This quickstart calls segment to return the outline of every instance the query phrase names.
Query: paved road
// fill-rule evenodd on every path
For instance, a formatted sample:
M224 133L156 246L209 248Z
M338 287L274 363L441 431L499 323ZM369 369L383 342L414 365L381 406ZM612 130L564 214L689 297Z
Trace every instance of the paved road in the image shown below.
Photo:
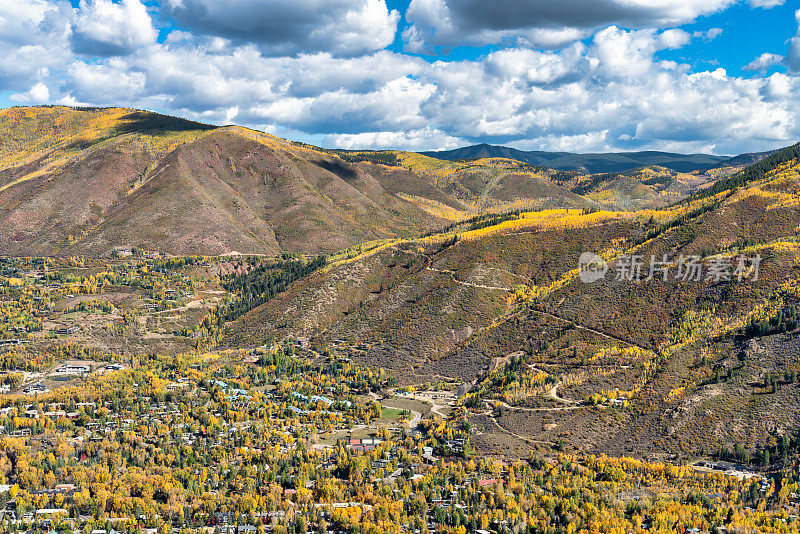
M412 418L408 422L410 428L414 430L420 422L422 418L422 413L407 408L403 408L398 406L394 406L387 404L381 404L385 408L395 409L404 411L412 413Z

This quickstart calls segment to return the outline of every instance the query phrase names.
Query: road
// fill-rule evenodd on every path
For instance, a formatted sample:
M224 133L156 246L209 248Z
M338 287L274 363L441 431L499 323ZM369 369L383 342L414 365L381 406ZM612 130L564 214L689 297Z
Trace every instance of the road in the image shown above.
M577 401L563 398L558 396L557 392L558 388L562 385L562 381L558 381L546 392L549 397L555 400L564 404L576 404L579 402ZM529 364L528 366L531 371L538 373L544 373L546 372L538 368L533 364Z
M413 429L419 424L422 418L422 413L410 409L397 406L393 406L387 403L383 403L380 398L377 394L373 392L369 392L369 396L375 401L381 402L382 407L410 412L412 414L412 418L408 422L410 428Z
M562 385L562 382L558 381L560 382L555 383L552 388L548 392L548 396L557 401L562 403L567 404L573 405L578 403L577 401L563 398L557 395L557 391L558 387Z
M463 286L469 287L480 288L490 290L495 290L507 292L511 291L510 288L477 284L460 280L461 279L456 278L454 271L445 269L440 269L429 266L425 269L435 272L443 274L447 274L457 283Z
M387 405L384 407L397 409L399 410L403 410L411 413L413 417L408 421L409 427L412 429L416 428L420 422L422 418L422 414L419 412L405 408L395 407Z
M441 409L451 405L449 404L438 404L434 398L429 398L428 396L416 395L412 393L408 396L411 398L427 404L431 405L431 411L432 413L441 417L446 420L448 416L441 411Z
M627 340L615 335L607 333L603 331L588 327L546 311L537 308L531 307L528 310L545 315L554 319L574 325L575 328L596 334L597 335L605 338L614 340L633 346L637 347L643 350L651 351L651 349L644 347L634 342Z
M530 412L555 411L562 411L578 409L583 407L585 407L579 404L572 404L568 406L554 407L545 407L533 408L512 406L503 401L495 400L490 401L486 400L484 402L490 409L495 407L495 405L500 405L503 409L507 409L515 411ZM569 403L565 398L563 401Z

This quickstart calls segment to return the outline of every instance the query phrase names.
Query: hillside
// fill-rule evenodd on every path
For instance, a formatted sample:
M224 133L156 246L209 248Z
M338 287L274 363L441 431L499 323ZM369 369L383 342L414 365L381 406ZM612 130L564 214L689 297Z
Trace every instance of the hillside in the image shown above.
M769 151L763 152L746 153L735 156L719 164L720 167L731 167L751 165L773 154L780 152L780 150L773 150Z
M427 156L447 160L464 160L496 157L514 159L528 164L545 166L553 169L591 173L601 173L620 172L639 167L656 165L680 172L705 171L722 163L730 158L706 154L681 154L653 151L606 153L588 153L584 154L563 152L525 151L507 147L483 144L451 150L441 151L421 152Z
M465 207L421 180L410 179L402 169L368 172L347 164L333 155L239 127L218 128L150 113L123 109L77 109L55 108L16 108L0 111L0 133L4 140L0 157L0 253L9 255L106 254L114 247L125 246L165 252L216 254L230 252L276 254L283 251L324 253L376 238L417 235L450 222L422 209L399 193L461 211Z
M505 158L447 161L409 152L333 151L291 142L237 126L215 127L172 117L128 109L37 107L0 110L0 255L108 255L116 248L136 248L176 254L220 254L233 252L275 255L285 252L327 253L376 239L411 238L482 213L515 210L567 209L635 209L664 206L686 197L710 179L653 167L623 179L554 170Z
M560 170L523 163L513 159L497 157L456 161L442 160L419 154L399 151L331 151L347 161L360 166L367 164L405 168L427 181L468 207L470 212L499 212L519 209L536 210L558 208L616 209L631 210L663 207L683 199L738 171L743 167L724 167L686 173L655 165L640 167L622 172L588 174L581 172Z
M793 376L800 366L796 358L796 333L785 335L780 328L795 329L799 323L786 322L796 308L800 275L800 248L796 236L800 220L800 164L795 146L723 181L715 195L701 194L665 210L615 211L546 210L468 222L429 238L378 243L335 257L326 268L290 286L287 291L228 325L225 343L233 346L304 337L321 350L326 347L363 363L384 368L408 384L437 382L468 383L471 391L464 399L475 423L488 429L482 445L491 449L499 439L519 442L523 438L599 452L652 455L682 451L698 454L737 444L751 447L768 442L770 428L800 428L800 389L788 378L775 389L765 388L765 376ZM718 255L761 257L759 279L645 280L616 279L625 258L633 254L646 258L667 256L674 273L681 255L702 257L706 270ZM578 258L584 250L598 253L610 263L608 277L588 285L578 280Z

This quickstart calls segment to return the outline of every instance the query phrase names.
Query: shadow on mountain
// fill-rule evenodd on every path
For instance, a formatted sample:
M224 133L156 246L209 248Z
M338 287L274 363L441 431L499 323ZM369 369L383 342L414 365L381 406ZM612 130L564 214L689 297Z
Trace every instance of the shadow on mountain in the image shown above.
M193 131L201 130L202 131L215 129L216 126L201 123L176 117L152 113L140 112L136 111L128 114L121 118L123 122L118 128L118 133L122 134L126 133L159 134L174 132Z
M356 180L357 174L354 168L337 161L318 160L313 162L316 165L326 170L335 174L346 181Z

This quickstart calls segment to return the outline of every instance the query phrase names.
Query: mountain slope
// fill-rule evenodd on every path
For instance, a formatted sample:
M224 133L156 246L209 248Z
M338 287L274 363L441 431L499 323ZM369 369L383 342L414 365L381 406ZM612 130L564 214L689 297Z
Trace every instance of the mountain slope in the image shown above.
M0 130L5 140L0 158L0 253L13 255L102 254L117 246L133 246L176 253L223 253L232 251L273 254L283 251L328 252L375 238L416 235L450 221L432 214L393 191L392 176L370 174L327 153L307 148L264 134L236 127L215 128L155 114L122 109L82 110L67 108L14 108L0 112ZM460 212L464 207L426 183L405 183L407 194L426 198ZM383 186L380 179L390 182L390 190Z
M134 247L178 254L218 254L234 252L275 255L283 252L328 253L372 240L410 238L483 213L561 209L637 209L665 206L684 198L734 169L715 169L712 174L686 174L653 165L620 176L592 175L537 166L504 157L451 161L400 151L336 151L291 142L241 127L217 127L148 112L119 108L71 108L55 106L0 110L0 255L105 255L117 247ZM640 153L641 161L660 161L672 155ZM553 167L569 154L551 154ZM604 162L623 156L601 155Z
M313 253L330 252L371 240L419 235L484 211L582 207L596 207L601 205L565 189L546 172L512 160L496 159L465 163L447 162L410 153L394 153L390 161L303 145L239 127L220 128L148 112L118 108L35 107L0 110L0 254L23 255L107 254L116 247L133 247L185 254L255 253L272 255L285 251Z
M328 267L290 286L283 294L244 315L226 328L226 343L233 346L302 337L316 347L387 369L410 385L443 381L471 384L463 402L475 424L539 442L594 451L643 455L680 451L700 454L739 442L749 446L769 439L769 428L800 428L800 389L789 381L773 392L763 390L764 376L788 376L799 369L796 331L784 335L769 325L785 324L800 300L800 245L796 236L800 221L800 161L795 149L787 149L723 183L728 188L660 211L586 213L579 210L552 210L464 223L433 237L365 246L349 256L335 257ZM685 281L655 277L627 280L616 276L626 256L661 257L667 254L674 275L680 255L703 257L707 274L710 263L721 255L761 257L759 278ZM611 267L606 277L594 283L583 283L578 277L578 260L585 250L603 255Z
M506 147L483 144L445 151L421 152L427 156L448 160L460 160L497 157L514 159L528 164L544 166L555 169L596 173L619 172L643 166L657 165L681 172L689 172L694 170L705 171L729 159L725 157L703 154L679 154L653 151L586 154L581 154L562 152L524 151Z

